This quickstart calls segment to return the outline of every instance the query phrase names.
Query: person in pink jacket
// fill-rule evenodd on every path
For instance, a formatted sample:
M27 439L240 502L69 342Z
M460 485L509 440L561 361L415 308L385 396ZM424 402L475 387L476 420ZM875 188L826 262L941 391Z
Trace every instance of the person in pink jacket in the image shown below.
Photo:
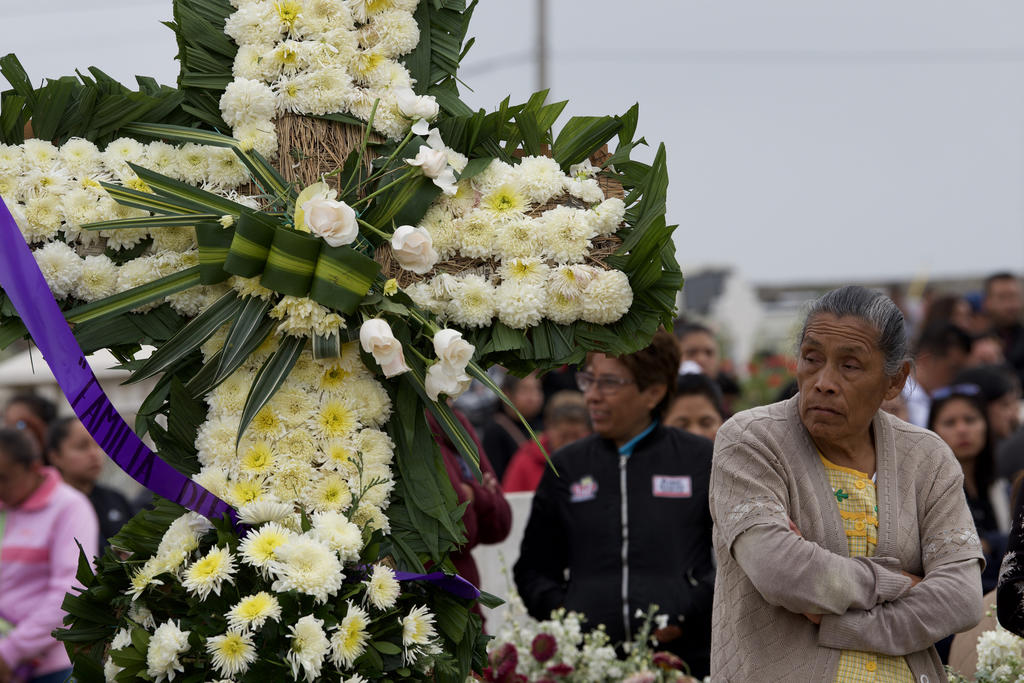
M64 597L75 583L80 544L90 559L97 553L98 522L91 505L83 494L63 482L57 470L42 465L38 451L20 431L0 428L0 683L27 681L33 683L54 683L67 680L71 673L70 661L63 645L51 637L51 632L62 625L64 613L61 608Z

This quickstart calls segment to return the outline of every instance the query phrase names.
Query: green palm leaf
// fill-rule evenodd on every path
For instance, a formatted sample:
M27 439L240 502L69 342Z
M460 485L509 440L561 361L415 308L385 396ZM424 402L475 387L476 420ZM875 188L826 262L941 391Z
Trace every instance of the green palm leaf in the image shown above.
M241 416L236 442L237 447L248 425L260 410L281 386L294 366L305 345L306 339L289 335L284 337L278 348L264 363L258 372L250 389Z

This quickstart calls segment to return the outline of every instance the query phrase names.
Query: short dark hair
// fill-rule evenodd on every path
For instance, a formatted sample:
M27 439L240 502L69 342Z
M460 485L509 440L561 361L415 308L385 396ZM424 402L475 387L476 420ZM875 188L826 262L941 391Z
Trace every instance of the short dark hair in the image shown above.
M51 401L39 395L32 392L22 392L16 394L10 398L7 404L8 406L18 403L25 405L34 415L48 425L57 417L57 409L55 404Z
M985 365L965 369L958 374L954 381L954 385L965 384L977 385L985 402L990 403L1004 397L1008 394L1015 394L1018 390L1018 383L1015 373L1006 365Z
M686 396L702 396L706 398L724 421L725 414L721 389L717 382L706 375L701 373L688 373L679 376L676 383L676 390L673 401Z
M666 385L665 396L652 411L655 417L660 418L670 403L674 395L680 360L680 351L676 339L664 329L659 329L648 346L634 353L616 358L627 367L633 375L639 389L642 390L654 385Z
M959 349L966 354L970 353L972 341L969 334L959 327L947 321L938 321L923 328L915 344L915 356L924 353L930 353L937 356L945 356L951 352Z
M545 427L555 424L571 423L589 425L589 418L584 398L580 391L568 390L562 390L553 394L546 404L544 411L544 423Z
M80 419L75 416L68 416L59 418L50 424L47 433L47 437L46 448L48 452L58 452L62 444L68 437L71 431L71 426Z
M1008 280L1017 281L1017 277L1012 273L1008 271L1000 271L986 277L983 283L983 292L985 296L988 296L991 287L995 282Z
M27 468L40 461L40 454L34 444L19 430L7 428L0 428L0 453L4 454L13 462L23 467Z
M714 332L708 326L695 322L680 319L676 321L673 327L673 333L676 339L681 340L692 334L701 333L714 337Z

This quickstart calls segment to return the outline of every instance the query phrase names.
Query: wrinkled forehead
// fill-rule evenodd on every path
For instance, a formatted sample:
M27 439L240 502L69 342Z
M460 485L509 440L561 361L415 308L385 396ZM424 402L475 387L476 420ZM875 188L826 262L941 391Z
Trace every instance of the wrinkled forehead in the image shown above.
M819 313L808 318L805 324L801 341L801 347L823 347L828 346L840 352L865 353L881 352L879 343L881 334L878 329L865 319L855 316L838 317L829 313Z

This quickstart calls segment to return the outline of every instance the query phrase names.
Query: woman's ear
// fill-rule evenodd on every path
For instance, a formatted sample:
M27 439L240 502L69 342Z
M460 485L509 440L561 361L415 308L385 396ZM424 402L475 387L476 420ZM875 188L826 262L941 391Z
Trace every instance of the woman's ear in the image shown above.
M910 372L910 361L905 361L901 366L897 373L893 377L889 378L890 383L885 395L885 400L891 400L901 393L904 387Z
M645 398L645 402L647 403L647 410L652 411L661 402L667 393L668 389L667 385L663 384L652 384L643 390L642 394Z

